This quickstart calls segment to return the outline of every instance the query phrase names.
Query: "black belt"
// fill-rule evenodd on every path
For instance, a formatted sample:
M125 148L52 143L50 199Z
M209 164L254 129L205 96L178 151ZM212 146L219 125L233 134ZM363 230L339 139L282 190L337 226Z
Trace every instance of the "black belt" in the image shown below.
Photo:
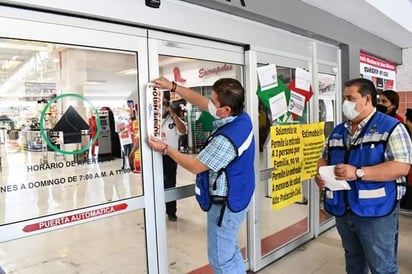
M227 199L227 197L217 196L212 196L210 197L211 199L211 203L214 204L222 204L226 203Z

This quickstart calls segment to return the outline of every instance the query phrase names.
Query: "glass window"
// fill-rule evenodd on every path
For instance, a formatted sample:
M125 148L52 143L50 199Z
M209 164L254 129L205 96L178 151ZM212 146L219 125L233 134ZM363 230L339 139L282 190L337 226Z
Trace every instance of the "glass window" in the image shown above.
M271 178L269 179L263 179L257 186L257 192L260 198L259 200L262 220L267 220L261 224L261 247L262 257L280 249L300 236L303 235L309 231L308 181L302 181L302 200L298 201L279 209L273 210L274 183L279 184L280 180ZM301 116L293 114L289 109L282 115L275 119L273 119L268 99L263 92L273 92L269 95L273 97L284 92L287 101L290 96L289 86L295 79L296 68L281 66L276 66L278 86L274 89L258 93L259 101L259 132L260 168L261 170L273 168L272 154L274 150L272 146L271 133L271 127L276 126L308 123L308 108L306 103L303 108ZM279 161L289 157L278 157ZM274 173L278 169L274 168ZM258 65L263 67L263 64Z
M175 202L184 186L195 184L195 175L178 165L176 179L176 189L172 190L166 205L166 212L175 212L177 216L177 226L168 221L167 225L169 262L171 262L169 271L173 272L177 269L182 273L188 273L194 269L205 268L208 264L206 243L205 239L206 231L199 228L206 228L206 214L199 214L199 206L194 196L181 198ZM221 78L233 78L242 82L242 66L232 64L161 55L159 59L159 74L175 81L180 85L194 89L206 97L210 97L213 83ZM179 104L181 108L180 117L187 124L188 132L187 137L181 136L177 142L169 145L177 146L180 151L196 157L206 140L213 130L213 124L214 118L208 113L187 102ZM239 234L239 244L245 259L247 255L246 248L247 230L246 221L241 227ZM186 226L185 233L199 237L192 237L189 246L185 241L181 241L182 225ZM171 94L170 105L181 100L177 94ZM185 259L195 253L199 254L198 259L189 261ZM167 137L165 141L172 141L174 137Z
M1 39L0 48L0 155L1 159L0 186L0 224L8 223L105 203L111 201L142 195L140 167L140 155L137 149L135 161L129 162L129 155L133 146L139 139L139 118L137 114L137 58L136 53L21 40Z

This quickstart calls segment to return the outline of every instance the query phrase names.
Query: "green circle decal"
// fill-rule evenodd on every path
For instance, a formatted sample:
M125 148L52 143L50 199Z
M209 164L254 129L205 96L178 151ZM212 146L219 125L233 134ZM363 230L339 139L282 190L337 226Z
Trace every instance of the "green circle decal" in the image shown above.
M59 152L63 154L67 154L71 155L80 154L88 150L97 140L99 136L101 131L100 124L100 118L97 110L89 100L81 95L67 93L69 94L64 94L57 96L48 102L44 108L41 113L40 120L40 132L43 139L49 147L50 147L55 151ZM69 151L63 150L58 147L51 142L47 136L47 131L44 127L44 119L47 109L54 103L58 100L65 97L75 97L84 101L88 103L94 114L96 118L97 131L95 136L94 136L89 144L82 148L77 150Z

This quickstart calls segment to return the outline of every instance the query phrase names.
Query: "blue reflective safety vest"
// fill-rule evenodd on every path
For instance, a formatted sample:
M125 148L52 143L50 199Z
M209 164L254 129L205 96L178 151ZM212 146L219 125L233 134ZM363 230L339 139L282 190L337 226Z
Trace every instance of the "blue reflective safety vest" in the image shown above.
M382 113L376 112L369 120L356 140L352 140L351 145L348 145L348 132L343 122L335 128L330 135L328 142L328 158L330 166L342 163L350 164L358 168L375 165L385 161L384 154L388 138L396 126L399 122L398 120ZM380 182L361 180L348 181L351 188L350 190L333 191L326 190L324 202L326 211L335 216L343 216L348 209L358 216L367 217L379 217L387 215L391 213L396 205L397 195L397 186L395 180L390 181Z
M206 145L215 137L219 135L225 136L233 145L238 154L228 166L218 172L225 172L228 186L228 195L225 200L229 209L234 212L241 211L247 207L254 192L255 186L254 161L255 149L255 143L253 133L253 128L250 117L247 113L243 112L231 122L217 129L206 141ZM211 206L211 198L209 192L209 171L205 171L197 175L195 188L196 198L200 206L204 211L208 211Z

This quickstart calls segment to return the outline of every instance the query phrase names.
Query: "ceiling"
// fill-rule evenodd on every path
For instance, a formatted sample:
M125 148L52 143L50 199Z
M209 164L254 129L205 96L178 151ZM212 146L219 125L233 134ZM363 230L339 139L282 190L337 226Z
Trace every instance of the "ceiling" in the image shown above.
M402 48L412 48L412 0L398 0L394 1L388 0L316 0L301 0L304 2L332 14L361 28L369 32Z
M95 49L87 49L80 47L40 42L0 38L0 99L17 100L24 97L32 101L36 98L44 97L58 89L82 89L85 96L92 98L101 98L108 100L128 97L136 85L136 78L137 70L135 53ZM69 66L73 69L72 73L77 82L72 82L72 87L68 88L68 83L64 80ZM55 83L53 91L46 83ZM42 83L42 85L28 85L30 82ZM76 60L81 60L75 67Z
M302 0L303 2L330 13L386 40L402 48L412 48L412 0L398 0L394 1L384 0L318 0ZM22 41L20 40L0 39L0 85L12 76L17 69L23 65L40 51L50 51L50 45L46 43Z
M11 77L15 71L34 56L40 51L45 51L47 48L47 44L34 42L24 41L5 39L0 39L0 85L5 81Z

